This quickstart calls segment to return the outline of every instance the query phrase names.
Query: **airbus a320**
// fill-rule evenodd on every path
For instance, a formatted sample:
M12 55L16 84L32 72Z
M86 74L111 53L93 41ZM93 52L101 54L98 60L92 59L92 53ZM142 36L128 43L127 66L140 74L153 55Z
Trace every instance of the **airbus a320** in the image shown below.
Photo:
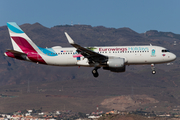
M68 41L73 47L63 47L57 46L50 48L42 48L36 45L23 31L15 22L8 22L7 25L10 36L11 41L12 43L13 49L8 49L4 54L4 55L9 57L32 62L48 65L63 66L76 66L93 67L95 68L91 71L94 77L99 77L98 70L101 66L104 70L109 70L112 72L125 72L126 68L126 65L142 65L147 64L151 65L152 70L152 74L156 73L155 69L154 64L158 64L171 62L175 60L176 59L176 55L171 52L167 49L163 47L159 46L148 45L146 46L110 46L88 47L83 47L75 43L73 39L65 32L65 36L67 37Z

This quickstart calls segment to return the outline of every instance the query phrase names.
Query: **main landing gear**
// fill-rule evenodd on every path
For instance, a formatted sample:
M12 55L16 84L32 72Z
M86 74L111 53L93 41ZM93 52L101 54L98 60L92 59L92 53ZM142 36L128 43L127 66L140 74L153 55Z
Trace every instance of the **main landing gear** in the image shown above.
M151 64L152 74L156 74L155 68L154 64Z
M94 77L98 77L99 75L98 71L97 70L101 67L95 67L92 71L92 73Z

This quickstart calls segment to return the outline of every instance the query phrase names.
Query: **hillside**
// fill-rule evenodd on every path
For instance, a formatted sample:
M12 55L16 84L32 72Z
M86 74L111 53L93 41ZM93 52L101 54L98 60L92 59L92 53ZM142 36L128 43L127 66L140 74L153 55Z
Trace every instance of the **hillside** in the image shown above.
M163 46L176 54L178 58L172 65L168 66L166 64L156 65L157 74L152 76L150 65L144 66L127 66L126 73L115 73L99 69L100 76L98 78L94 78L91 73L92 68L65 67L47 66L13 59L3 56L3 54L7 49L11 49L12 47L6 26L0 27L0 49L1 53L0 58L0 86L1 84L0 94L11 94L20 96L12 99L8 98L0 98L3 102L2 106L5 106L0 111L10 111L9 107L13 104L15 108L35 107L43 106L44 109L61 109L64 104L72 103L66 109L72 109L76 111L90 111L94 110L96 105L102 103L102 101L108 98L125 95L145 95L160 102L157 104L162 106L171 105L175 105L179 104L179 97L180 99L179 88L180 84L179 75L180 70L179 51L180 35L169 32L160 32L152 30L140 34L128 28L121 28L117 29L113 28L106 28L102 26L93 27L89 25L75 25L71 26L69 25L55 26L51 28L47 28L38 23L33 24L24 24L20 26L24 31L38 46L43 47L61 46L63 47L70 46L64 34L66 32L79 44L83 46L127 45L147 45L149 44ZM26 99L29 102L26 105L19 107L20 104L19 99L25 99L27 92L28 80L30 83L31 93L27 96L33 99ZM62 98L58 97L51 99L44 97L47 95L56 95L67 96ZM10 89L22 91L16 93L6 92L7 89ZM47 91L36 93L37 88L45 89ZM102 105L101 109L107 110L112 109ZM53 106L47 106L50 102L55 101ZM63 87L64 92L56 92ZM43 101L38 106L38 101ZM174 41L176 41L177 45L173 45ZM57 101L63 100L62 104ZM33 103L35 98L37 102ZM38 96L42 96L43 97L36 98ZM59 108L55 105L58 104ZM11 102L12 104L7 104Z

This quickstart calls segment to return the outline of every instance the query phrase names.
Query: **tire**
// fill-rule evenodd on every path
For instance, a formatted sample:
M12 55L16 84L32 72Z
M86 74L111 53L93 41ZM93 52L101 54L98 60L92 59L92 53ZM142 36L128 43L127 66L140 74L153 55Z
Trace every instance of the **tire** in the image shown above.
M93 69L92 72L94 74L98 73L97 72L97 70Z
M93 74L94 77L98 77L99 76L98 72L95 74Z
M154 70L153 69L152 74L156 74L156 71Z
M98 70L93 69L92 72L92 73L94 77L98 77L99 75L97 71Z

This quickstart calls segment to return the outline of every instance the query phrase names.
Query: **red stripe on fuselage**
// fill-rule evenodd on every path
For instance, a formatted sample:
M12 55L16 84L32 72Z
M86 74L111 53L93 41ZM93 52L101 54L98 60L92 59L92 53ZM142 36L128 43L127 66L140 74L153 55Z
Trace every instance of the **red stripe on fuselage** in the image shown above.
M46 64L46 63L43 59L38 53L29 43L27 40L21 37L11 37L16 43L24 53L26 53L28 58L32 61L35 62L40 62L38 63Z

